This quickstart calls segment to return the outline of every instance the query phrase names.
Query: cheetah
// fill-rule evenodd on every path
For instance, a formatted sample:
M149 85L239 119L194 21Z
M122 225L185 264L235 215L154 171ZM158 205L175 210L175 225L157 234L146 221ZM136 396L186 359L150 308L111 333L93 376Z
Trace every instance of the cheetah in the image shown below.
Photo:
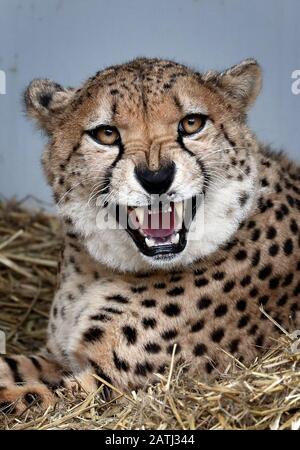
M248 364L262 351L270 347L279 332L274 321L290 331L299 326L300 262L299 248L300 188L300 170L296 163L259 142L247 124L247 113L260 91L262 82L261 68L254 59L248 59L222 72L199 73L183 65L168 60L140 58L99 71L78 89L67 88L46 79L33 80L25 92L26 111L49 136L42 160L47 180L52 189L64 232L64 243L58 276L58 285L50 314L47 345L37 354L3 356L0 360L0 403L3 410L20 414L35 400L45 407L56 403L55 391L60 385L73 390L75 378L87 393L99 389L100 380L125 392L155 381L172 360L185 363L189 375L209 380L222 374L234 357ZM268 320L261 307L275 320Z

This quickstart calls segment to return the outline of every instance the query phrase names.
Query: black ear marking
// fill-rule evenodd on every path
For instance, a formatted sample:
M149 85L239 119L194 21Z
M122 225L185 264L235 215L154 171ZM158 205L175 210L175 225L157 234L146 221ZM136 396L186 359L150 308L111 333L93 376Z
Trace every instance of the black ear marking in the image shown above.
M66 89L59 84L47 79L34 79L29 85L25 91L24 96L24 101L27 114L38 122L39 126L49 133L51 133L55 127L57 122L57 118L64 110L70 101L74 94L75 90L70 88Z
M39 99L40 103L43 107L48 108L49 105L52 99L53 95L52 95L48 93L44 94L41 94Z

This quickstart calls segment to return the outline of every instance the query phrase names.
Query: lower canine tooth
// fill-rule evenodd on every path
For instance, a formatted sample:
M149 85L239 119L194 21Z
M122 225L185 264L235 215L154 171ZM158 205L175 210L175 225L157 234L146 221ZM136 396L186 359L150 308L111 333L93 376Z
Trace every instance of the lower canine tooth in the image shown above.
M183 201L179 201L181 202L176 202L175 204L175 208L178 221L178 222L181 226L182 222L183 212Z
M180 239L179 233L176 233L176 234L172 236L171 241L173 244L177 244L179 243L179 239Z
M135 209L135 213L137 217L140 224L143 224L144 220L144 208L140 207L136 208Z
M147 246L150 247L155 246L155 241L153 239L149 238L146 237L145 240Z

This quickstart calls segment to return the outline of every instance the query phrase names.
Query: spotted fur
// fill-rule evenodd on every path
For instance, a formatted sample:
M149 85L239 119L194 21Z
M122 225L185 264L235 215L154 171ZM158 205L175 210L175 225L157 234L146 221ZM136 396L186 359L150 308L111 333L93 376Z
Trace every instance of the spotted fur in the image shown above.
M296 164L260 144L247 126L246 113L260 91L261 71L255 60L248 60L222 73L210 72L203 75L174 62L155 59L138 59L129 63L100 71L79 89L66 89L48 80L34 80L25 93L27 111L49 135L49 142L43 157L43 165L63 222L65 237L58 287L53 303L49 324L47 348L37 357L11 356L0 359L0 400L5 411L20 412L38 400L44 406L55 403L55 389L61 385L72 388L72 373L86 391L96 390L97 382L93 374L125 390L135 389L155 380L155 373L161 373L169 363L176 344L175 360L188 362L191 375L203 378L219 376L230 363L229 353L247 364L263 350L268 349L279 330L260 312L260 306L288 331L299 327L300 262L299 251L300 171ZM142 254L125 230L98 230L97 218L98 211L118 199L129 205L147 204L147 195L134 176L134 168L142 163L155 171L168 160L176 163L176 174L169 193L174 201L202 193L205 197L196 214L205 218L196 240L188 240L184 251L171 258L151 258ZM85 131L102 123L114 124L121 131L122 145L108 149L92 141ZM195 138L182 139L178 135L178 123L185 115L197 112L207 114L208 120L205 129ZM102 192L101 202L96 202Z

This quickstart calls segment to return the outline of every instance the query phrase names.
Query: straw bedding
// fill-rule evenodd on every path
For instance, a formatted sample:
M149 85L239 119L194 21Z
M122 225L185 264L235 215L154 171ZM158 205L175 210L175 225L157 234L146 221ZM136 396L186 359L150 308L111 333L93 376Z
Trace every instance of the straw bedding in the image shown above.
M19 418L7 417L0 412L0 429L161 429L300 429L300 354L297 350L297 339L282 330L282 338L274 343L273 348L248 368L233 359L226 373L210 386L205 384L199 379L190 379L184 374L183 367L173 367L172 362L165 376L157 375L157 385L145 386L145 390L125 395L118 390L116 400L106 403L94 395L88 397L81 392L74 397L63 390L58 391L60 401L54 410L42 411L37 407L27 411ZM6 333L8 353L28 353L38 349L45 341L46 323L56 281L57 254L61 244L59 225L55 217L47 212L27 210L14 201L0 202L0 329Z

